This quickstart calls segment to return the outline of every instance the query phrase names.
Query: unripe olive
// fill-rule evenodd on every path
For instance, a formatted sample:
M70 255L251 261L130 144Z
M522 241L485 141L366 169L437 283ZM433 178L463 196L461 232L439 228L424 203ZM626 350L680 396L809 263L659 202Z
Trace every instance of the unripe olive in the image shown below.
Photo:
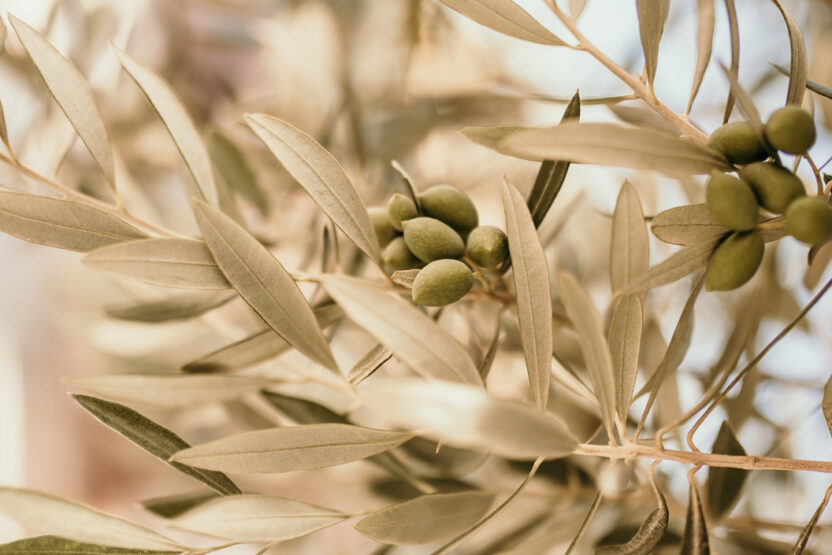
M418 216L419 213L415 203L411 198L396 192L390 199L387 206L388 212L388 216L390 223L395 230L402 231L401 222Z
M377 239L380 247L383 248L397 235L396 231L391 225L387 215L387 210L382 207L369 207L368 211L374 230Z
M801 154L807 151L814 143L816 139L816 130L812 116L804 109L796 105L788 105L772 113L765 126L765 137L772 147L790 154Z
M749 123L741 121L726 124L717 129L709 136L707 144L710 148L722 154L729 162L739 164L748 164L766 159L769 155L753 128Z
M707 290L731 290L741 286L753 277L762 260L764 249L764 242L760 235L754 232L734 233L721 243L711 255L707 267L705 278L705 286Z
M391 274L397 271L412 269L420 267L423 264L411 253L402 237L396 237L382 250L382 260L386 271Z
M472 271L466 264L458 260L450 259L440 259L427 264L417 275L413 283L412 292L412 300L418 304L426 306L443 306L454 302L464 297L473 286L474 280Z
M736 231L746 231L756 228L758 215L758 207L756 198L750 186L745 182L735 177L720 172L714 171L708 181L706 192L706 202L711 215L722 225Z
M832 238L832 207L825 201L816 197L805 197L796 200L790 204L786 212L786 223L788 232L798 240L812 245L823 243Z
M478 225L478 214L475 206L467 194L455 187L448 185L437 185L427 189L418 195L419 201L424 215L440 220L464 235Z
M480 226L473 229L468 236L467 241L467 253L473 262L479 266L485 268L494 268L501 264L508 256L509 253L507 237L503 231L493 226Z
M775 213L784 213L793 200L805 195L805 189L800 179L788 170L771 163L761 162L748 165L739 172L740 178L749 184L757 197L759 204L768 210Z
M459 234L452 228L446 224L436 219L428 217L417 217L403 222L404 240L408 248L416 257L425 262L446 258L461 258L464 253L464 244Z

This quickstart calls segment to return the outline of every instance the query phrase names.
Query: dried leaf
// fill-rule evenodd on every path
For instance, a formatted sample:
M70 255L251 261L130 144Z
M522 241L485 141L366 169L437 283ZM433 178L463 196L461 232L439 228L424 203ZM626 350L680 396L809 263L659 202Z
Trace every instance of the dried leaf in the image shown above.
M719 521L733 506L736 502L749 471L743 469L720 467L710 467L706 484L707 494L707 503L708 515L715 521ZM745 456L746 452L735 436L733 431L727 421L723 421L711 450L715 454L739 456Z
M512 0L439 0L444 4L472 20L484 26L506 35L539 44L558 46L570 46L544 27Z
M696 204L676 207L663 211L655 215L651 222L651 230L656 237L667 243L686 246L692 246L721 236L731 231L714 220L706 204Z
M353 367L348 374L349 383L357 385L372 374L382 365L392 357L393 353L390 349L379 343L369 350Z
M629 181L625 181L619 194L613 216L610 251L610 277L612 290L615 291L645 272L649 266L649 240L639 195Z
M624 544L602 546L595 550L595 555L612 555L617 554L646 555L652 553L661 540L667 530L669 516L667 506L663 496L656 490L659 507L647 517L633 537Z
M179 99L167 83L155 72L139 63L123 51L114 49L122 66L142 90L166 127L194 179L193 183L189 180L185 180L189 197L196 197L217 207L219 200L210 158L207 149L187 112Z
M693 481L691 481L689 492L689 501L687 513L686 522L680 555L710 555L710 550L707 526L699 494Z
M619 423L623 429L626 423L638 371L639 353L641 340L643 312L642 302L638 295L627 295L616 300L614 306L610 323L609 338L609 347L612 359L615 382L615 405Z
M286 169L339 228L371 259L378 262L380 258L380 250L368 212L353 184L344 172L337 160L310 136L282 120L262 114L246 114L247 123Z
M215 293L211 292L189 292L158 299L108 306L104 309L108 316L116 319L147 323L158 323L190 319L200 316L227 303L236 297L236 293L230 292Z
M243 227L217 209L203 202L195 200L194 211L200 230L219 267L237 292L262 319L277 333L302 353L337 373L338 367L327 342L308 303L295 282L279 261Z
M111 214L83 203L15 192L0 191L0 231L29 242L80 252L87 252L104 246L146 237L144 233Z
M801 106L806 86L806 82L808 71L807 56L805 42L799 26L792 16L788 13L779 0L772 0L781 13L787 27L790 45L790 61L789 84L786 103Z
M219 131L213 130L208 137L208 150L211 159L220 175L231 189L238 192L247 199L259 210L262 215L267 215L270 207L269 198L260 185L255 174L248 163L244 154L231 139Z
M172 457L173 461L208 469L237 473L277 473L324 468L364 459L400 445L412 437L410 433L397 432L336 423L324 423L254 431L230 436L181 451Z
M503 179L502 197L509 247L513 268L513 281L515 289L518 321L525 360L533 397L540 409L545 411L547 404L551 371L553 343L552 338L552 312L548 265L545 254L530 213L522 196L516 188Z
M648 271L642 274L616 292L615 296L620 296L638 293L674 282L706 266L709 256L719 242L721 238L714 238L686 248L677 252L655 266L650 267Z
M111 428L151 454L168 463L172 454L191 446L173 432L163 427L137 412L123 405L84 395L73 395L74 399L85 409L105 425ZM207 485L219 493L225 495L241 493L240 489L225 475L221 473L196 469L174 462L171 466Z
M75 376L65 379L68 384L117 401L135 403L167 408L181 408L204 403L228 401L257 391L273 384L271 380L253 377L205 375L151 374L102 374L104 375Z
M180 544L148 528L67 500L32 490L4 487L0 487L0 512L4 513L29 530L50 532L70 540L139 549L180 552L184 549Z
M697 0L697 14L698 18L697 29L697 59L691 91L686 110L689 114L697 95L710 60L713 46L714 31L715 23L715 6L714 0Z
M196 240L172 238L156 238L127 242L96 250L85 256L81 261L87 266L93 269L163 287L204 290L228 289L230 284L217 265L205 242Z
M104 123L93 96L91 88L75 65L55 48L41 33L13 15L9 14L9 20L17 35L33 62L50 92L57 102L103 172L111 187L115 188L115 172L112 152Z
M577 336L592 382L609 438L614 441L616 406L615 379L610 349L605 336L603 322L592 300L573 275L561 270L558 274L558 290Z
M482 385L479 373L464 348L433 320L400 298L388 293L385 289L360 279L337 275L325 275L321 281L323 287L344 310L349 317L418 373L427 377L471 384Z
M577 444L564 425L558 420L522 403L490 397L482 388L446 382L428 382L416 379L379 378L366 383L361 393L371 408L375 408L385 420L396 426L415 431L426 432L429 436L449 445L486 451L512 459L531 460L541 456L556 458L569 454Z
M346 514L286 497L263 494L229 496L216 499L195 507L172 521L172 525L183 529L226 539L245 542L262 542L283 541L302 536L338 523L350 516Z
M421 496L404 502L386 507L371 513L353 526L361 534L379 542L400 545L423 545L446 541L473 525L488 511L494 500L494 495L476 491L467 491L454 493L441 493Z
M183 551L134 549L79 542L55 536L38 536L0 545L0 553L7 553L17 555L105 555L180 555Z
M660 43L668 14L669 0L636 0L639 25L639 30L645 61L646 73L651 86L655 80Z
M739 25L734 0L725 0L725 4L727 13L730 37L731 49L731 60L729 73L734 76L738 76L740 57L740 48ZM733 86L727 98L723 119L723 124L728 122L732 113L735 100Z

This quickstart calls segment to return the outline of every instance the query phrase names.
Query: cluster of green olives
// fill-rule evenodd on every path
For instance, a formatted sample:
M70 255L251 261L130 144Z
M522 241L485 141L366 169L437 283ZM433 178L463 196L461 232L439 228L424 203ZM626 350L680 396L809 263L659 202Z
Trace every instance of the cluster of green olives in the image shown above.
M397 193L390 198L386 207L370 207L369 211L379 243L383 247L382 258L384 269L391 274L398 271L419 269L412 286L412 301L425 306L443 306L459 300L469 292L474 283L474 273L467 262L482 269L495 269L505 263L508 257L508 241L502 230L492 226L480 226L477 210L470 197L458 188L448 185L435 185L418 194L418 206L411 197Z
M714 171L707 182L706 200L709 211L716 221L735 232L718 245L710 257L706 274L706 289L711 290L730 290L741 286L753 277L762 260L765 242L756 230L759 218L759 206L774 214L786 214L786 230L798 240L810 244L820 244L832 238L832 207L824 199L807 196L801 180L790 171L775 163L765 161L771 154L748 122L734 122L722 126L709 137L708 145L725 156L733 164L742 165L737 177ZM791 154L803 154L815 143L816 131L811 115L800 107L792 105L776 110L765 124L764 138L771 148Z

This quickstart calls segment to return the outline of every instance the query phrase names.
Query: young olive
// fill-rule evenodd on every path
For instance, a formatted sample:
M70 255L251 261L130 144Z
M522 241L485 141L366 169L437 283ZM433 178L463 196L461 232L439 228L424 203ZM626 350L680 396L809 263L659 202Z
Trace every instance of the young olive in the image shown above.
M786 212L786 223L788 232L798 240L811 245L823 243L832 238L832 206L822 199L817 197L802 197L791 203Z
M478 214L475 206L467 194L457 188L450 185L437 185L427 189L418 195L419 201L424 215L440 220L464 235L478 225Z
M739 172L740 178L751 186L760 205L771 212L780 214L784 213L792 201L806 194L802 181L790 171L772 163L764 162L758 162L747 166Z
M415 203L411 198L396 192L388 202L387 208L389 221L393 228L399 231L403 230L400 222L417 217L419 214Z
M456 231L446 224L434 218L426 217L417 217L403 222L404 240L408 248L416 257L425 262L431 262L438 259L449 258L461 258L464 253L465 247L462 239Z
M722 154L730 162L736 164L747 164L763 160L768 157L768 153L749 123L741 121L724 124L709 136L707 144L710 148Z
M472 271L466 264L458 260L450 259L439 259L428 264L417 274L412 286L412 300L418 304L425 306L442 306L453 303L466 295L473 286L474 280Z
M735 177L719 172L713 171L708 181L706 192L706 202L711 215L722 225L736 231L746 231L756 228L758 215L758 207L756 198L750 186L745 182Z
M419 268L422 264L409 250L403 238L400 236L393 239L382 251L382 259L385 270L391 274L397 271Z
M717 247L711 255L707 266L705 278L705 287L707 291L716 290L720 291L736 289L751 279L761 263L764 251L764 242L760 235L754 232L734 233L721 243Z
M788 105L773 112L765 125L765 136L771 146L786 153L795 154L801 154L807 151L814 143L816 139L816 131L814 122L811 115L804 109L796 105Z
M480 226L473 229L468 236L467 241L467 254L474 263L483 268L494 268L500 265L509 255L508 244L508 239L503 231L493 226Z
M391 225L385 208L381 207L369 207L368 211L374 230L377 239L380 247L383 248L396 236L397 232Z

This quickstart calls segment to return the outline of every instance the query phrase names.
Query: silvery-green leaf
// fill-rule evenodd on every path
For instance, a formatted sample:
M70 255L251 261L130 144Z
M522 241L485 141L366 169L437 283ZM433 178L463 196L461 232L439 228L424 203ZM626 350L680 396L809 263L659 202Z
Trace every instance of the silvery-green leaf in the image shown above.
M643 313L642 302L638 295L628 295L619 298L615 301L609 331L609 346L613 364L613 373L615 380L615 399L616 413L622 426L626 423L638 369L639 353L642 331L642 323Z
M368 212L357 191L336 159L310 136L282 120L263 114L246 114L247 123L286 169L339 228L369 257L375 261L380 260L380 250Z
M22 44L31 58L50 92L57 102L103 172L111 187L115 188L115 172L112 152L104 123L93 96L91 87L74 64L57 50L40 32L9 13L9 20Z
M625 181L619 194L613 216L610 250L610 277L612 290L616 291L649 268L649 240L639 195L629 181Z
M479 373L464 348L433 320L397 296L370 282L348 276L324 275L321 281L324 288L352 320L385 345L399 358L421 375L443 380L458 381L464 383L482 385Z
M182 550L161 550L135 549L80 542L56 536L38 536L0 545L0 554L28 555L174 555L181 554Z
M747 475L748 471L743 469L720 467L710 467L706 484L708 514L714 521L718 521L733 507L737 500ZM738 456L746 456L745 450L739 442L727 421L723 421L711 450L715 454Z
M789 85L786 103L791 104L801 105L806 87L806 82L808 70L807 63L807 56L805 42L799 26L795 20L783 6L779 0L772 0L781 13L787 27L790 45L790 62Z
M383 344L379 343L372 348L360 359L355 364L348 374L348 378L351 384L357 385L372 374L393 356L393 352Z
M182 545L150 529L115 516L100 512L84 505L34 490L0 487L0 511L10 517L29 530L54 534L71 540L122 547L151 550L170 551L182 551Z
M615 380L612 360L608 343L605 336L603 322L592 300L573 275L561 270L558 274L558 289L562 300L577 336L591 378L594 391L599 403L605 426L610 439L614 439L614 434L616 407Z
M552 312L548 265L542 245L524 198L514 186L504 179L502 190L502 200L512 266L519 326L525 361L533 397L541 410L545 410L547 404L551 371L553 343L552 338Z
M668 14L669 0L636 0L640 35L645 61L646 73L651 86L655 77L660 43Z
M698 491L693 481L691 481L689 491L689 501L686 519L686 522L680 555L710 555L709 540L707 526L705 519L702 505Z
M675 253L660 263L652 267L616 292L616 297L645 291L674 282L706 266L709 256L721 239L717 237L683 249Z
M142 501L141 505L143 509L155 515L166 519L175 517L194 507L207 501L219 497L214 492L207 493L201 491L197 493L190 493L159 497Z
M379 542L400 545L424 545L448 540L473 525L489 510L494 500L494 495L476 491L453 493L440 493L422 496L374 511L353 526L361 534Z
M80 252L86 252L112 244L147 237L144 233L111 214L83 203L15 192L0 191L0 231L29 242Z
M73 395L74 399L97 419L143 449L166 462L176 452L189 447L188 443L171 431L163 427L137 412L123 405L84 395ZM224 474L192 468L178 463L170 463L174 468L204 483L219 493L226 495L240 493L240 489Z
M656 237L667 243L688 246L692 246L723 235L731 231L717 222L713 217L705 204L697 204L676 207L663 211L655 215L651 222L651 230Z
M190 239L168 238L156 238L127 242L98 249L85 256L81 262L93 269L163 287L204 290L228 289L230 284L216 263L205 242Z
M613 555L617 554L626 555L646 555L652 553L667 530L669 513L663 496L656 490L659 507L648 516L635 534L630 540L623 544L603 546L595 550L595 555Z
M441 0L444 4L472 20L484 26L506 35L535 43L557 46L568 46L567 44L549 31L512 0Z
M448 445L493 452L498 455L513 459L530 460L542 456L549 458L563 457L573 451L577 443L560 421L526 404L489 396L482 388L447 382L431 382L415 379L379 378L365 383L361 393L369 405L391 424L409 430L424 432Z
M826 423L831 435L832 435L832 376L827 381L824 387L822 401L822 410Z
M181 294L173 295L158 299L105 306L105 312L109 317L122 320L149 323L160 323L194 318L223 305L237 296L235 292L187 292Z
M237 473L276 473L323 468L364 459L398 446L411 438L412 434L363 427L337 423L324 423L254 431L230 436L181 451L172 458L176 462L213 470Z
M697 29L697 58L691 91L686 110L686 114L690 112L695 99L698 93L701 83L710 60L713 46L714 31L715 23L715 9L714 0L697 0L697 14L698 18Z
M181 408L204 403L228 401L263 389L272 385L272 381L260 378L245 376L157 374L104 374L85 376L72 376L66 380L68 384L117 401L135 403L167 408Z
M189 197L196 197L213 205L218 206L218 197L212 165L207 149L187 112L179 99L168 84L155 72L136 61L126 53L116 49L115 50L122 66L142 90L167 129L194 179L193 183L186 179Z
M735 76L739 75L740 49L739 24L734 0L725 0L725 4L728 20L731 48L731 60L729 74ZM732 113L735 100L733 86L729 93L723 117L723 124L728 122Z
M269 210L269 198L260 185L244 154L233 141L220 131L213 130L208 137L208 149L212 161L220 174L231 189L238 192L247 199L265 216Z
M268 542L289 540L341 522L351 515L286 497L264 494L251 494L222 497L197 506L173 520L172 524L178 528L236 541L253 542Z
M194 212L199 228L218 266L237 292L272 329L303 354L338 373L338 368L327 341L318 324L312 309L295 282L279 261L262 244L240 225L217 209L197 199L194 204Z

